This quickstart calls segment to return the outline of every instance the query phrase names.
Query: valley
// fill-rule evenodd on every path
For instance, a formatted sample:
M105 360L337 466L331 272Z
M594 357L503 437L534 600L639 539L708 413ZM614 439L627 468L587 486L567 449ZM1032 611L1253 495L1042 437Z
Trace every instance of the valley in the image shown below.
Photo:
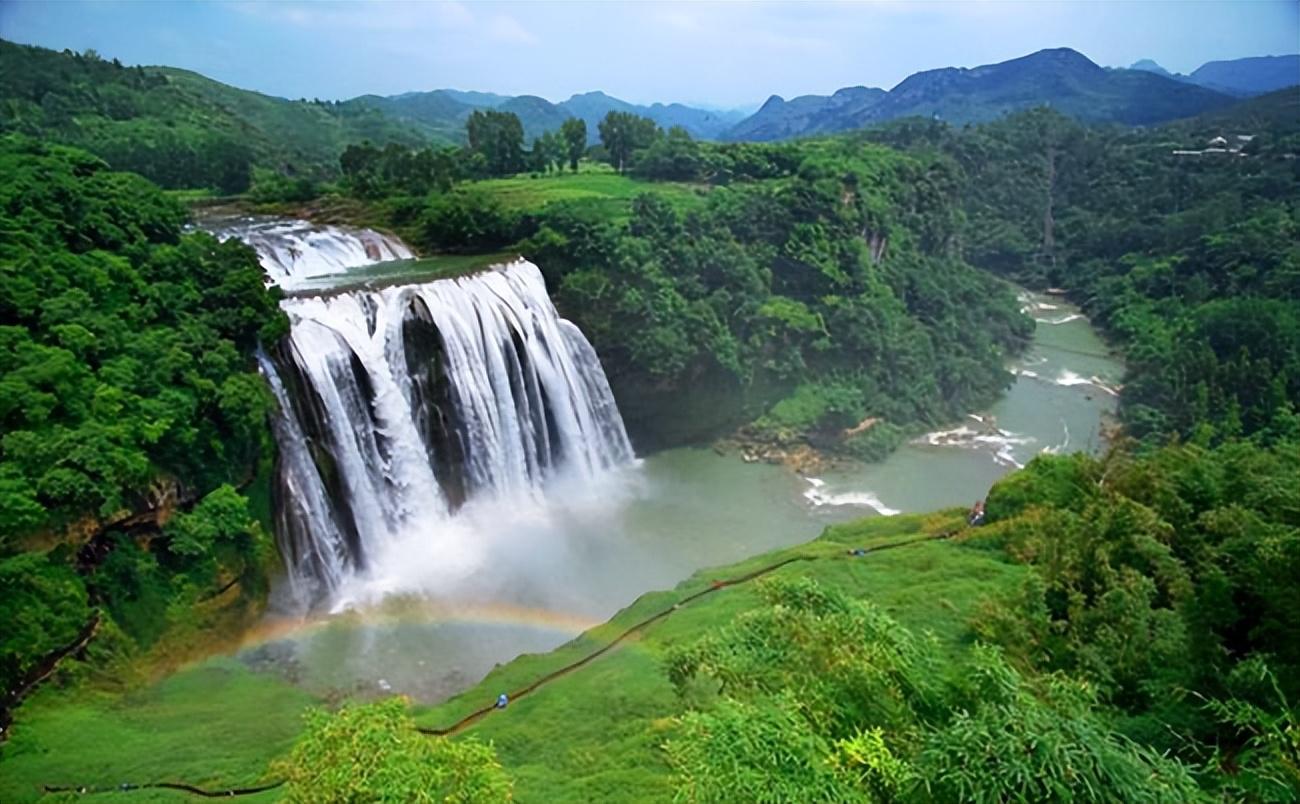
M390 71L367 95L295 101L225 84L199 72L8 41L10 26L44 18L28 6L0 9L0 623L0 801L185 801L197 796L272 801L1288 801L1300 796L1300 486L1300 74L1300 56L1218 58L1171 73L1141 52L1110 69L1068 46L930 70L921 40L891 90L849 86L828 95L773 96L751 115L706 105L626 102L602 91L540 95L564 63L502 6L222 4L156 7L294 46L302 68L266 76L309 83L345 62ZM457 64L470 74L536 55L510 93L432 89L389 94L394 81L472 86L412 71L468 40L479 22L496 44ZM364 49L322 57L341 22L406 56L376 68ZM636 36L697 36L689 17L646 5ZM698 48L677 54L704 87L719 76ZM629 82L613 61L586 60L582 80ZM804 8L791 29L868 8ZM783 9L735 5L729 12L753 21ZM658 63L637 80L667 80L680 70Z

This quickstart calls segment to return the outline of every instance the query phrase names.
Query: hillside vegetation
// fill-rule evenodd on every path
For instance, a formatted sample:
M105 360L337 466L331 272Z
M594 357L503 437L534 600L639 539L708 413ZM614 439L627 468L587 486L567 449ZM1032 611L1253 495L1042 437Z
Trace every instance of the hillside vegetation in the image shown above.
M1245 435L1269 442L1295 439L1300 431L1295 409L1300 396L1300 215L1300 169L1294 156L1300 147L1300 88L1248 101L1232 109L1151 131L1086 128L1044 109L979 127L956 129L930 121L905 121L863 134L862 139L893 144L919 154L942 154L960 166L964 223L960 236L962 254L974 265L1034 286L1066 288L1098 325L1127 352L1129 368L1120 409L1131 434L1160 440L1172 433L1209 443ZM1227 143L1213 150L1212 137Z
M16 132L83 147L105 160L113 169L138 173L166 188L209 188L226 195L247 191L258 167L277 174L323 176L337 172L337 160L347 144L366 140L412 147L430 142L430 134L359 105L285 100L231 87L192 72L170 68L126 67L92 53L79 54L20 45L0 40L0 132Z
M540 265L561 311L582 328L597 349L634 438L644 448L699 440L757 420L755 438L795 446L808 437L868 458L887 453L908 430L949 420L994 399L1009 381L1002 362L1029 341L1031 322L1019 313L1012 289L955 258L949 245L958 224L952 194L955 178L945 165L833 141L799 145L715 145L696 142L679 129L657 133L651 123L646 140L633 144L625 167L640 180L590 170L483 180L453 180L423 197L410 195L386 154L376 153L345 175L344 191L369 195L378 220L427 253L517 250ZM870 416L884 422L841 445L840 433ZM778 405L779 416L762 416Z
M273 547L234 485L248 485L269 451L266 417L274 403L251 358L259 339L273 340L288 329L253 252L237 242L221 244L206 234L181 234L187 212L138 175L114 172L85 152L12 135L0 137L0 491L0 691L0 723L46 655L69 644L88 623L98 623L94 653L98 665L156 644L170 627L205 622L206 613L189 607L236 580L254 602L263 591Z
M961 512L864 520L830 528L813 542L698 573L673 590L646 595L611 620L550 654L519 657L448 703L414 710L414 726L440 731L485 706L488 712L449 737L419 736L394 704L351 707L333 719L316 716L287 761L286 711L278 706L244 722L238 714L285 683L223 662L192 669L134 700L130 722L157 726L104 754L102 747L129 724L104 702L56 703L48 697L20 715L0 788L12 801L30 800L34 786L49 778L152 779L180 770L214 789L278 778L312 779L314 792L407 790L405 780L381 774L431 752L470 789L495 790L476 800L505 801L498 770L518 800L585 801L1124 801L1293 800L1300 787L1295 606L1300 577L1300 498L1290 480L1300 468L1296 446L1267 450L1240 444L1212 451L1176 446L1148 456L1042 457L996 486L988 498L990 525L963 530ZM184 705L202 712L210 737L167 718ZM217 682L229 699L221 711L204 706L203 685ZM655 615L612 650L576 667L579 661ZM447 739L474 757L475 778L443 744ZM365 755L364 773L328 773ZM504 690L513 696L507 709L490 708ZM227 761L202 760L213 749ZM392 738L374 745L376 729Z

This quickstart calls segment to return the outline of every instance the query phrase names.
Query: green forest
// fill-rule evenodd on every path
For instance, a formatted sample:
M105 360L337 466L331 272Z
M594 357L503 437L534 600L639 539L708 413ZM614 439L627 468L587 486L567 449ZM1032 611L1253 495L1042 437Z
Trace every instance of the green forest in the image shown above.
M1300 797L1300 153L1300 89L1283 90L1159 128L1085 125L1044 107L961 127L914 117L851 133L776 143L710 143L628 112L612 112L592 131L577 117L528 143L514 113L475 110L457 147L368 107L245 95L194 74L0 42L0 735L0 801L45 800L43 785L83 779L108 801L173 800L171 792L112 789L126 779L186 779L216 790L256 786L256 800L332 801L668 800L686 802L1297 801ZM445 703L321 699L229 660L190 666L201 640L233 641L263 613L281 564L274 538L272 395L255 358L290 329L252 248L195 230L179 191L235 198L239 209L391 230L425 257L522 255L540 266L555 304L594 344L638 453L729 437L860 461L879 461L909 438L988 407L1013 382L1006 363L1027 348L1035 328L1016 300L1019 287L1058 292L1078 304L1126 363L1115 434L1104 455L1042 455L991 488L979 528L960 509L831 525L817 540L698 573L671 590L652 593L552 653L522 656ZM656 625L577 672L570 665L649 617ZM504 711L474 712L504 689L530 691ZM247 728L214 727L221 709Z

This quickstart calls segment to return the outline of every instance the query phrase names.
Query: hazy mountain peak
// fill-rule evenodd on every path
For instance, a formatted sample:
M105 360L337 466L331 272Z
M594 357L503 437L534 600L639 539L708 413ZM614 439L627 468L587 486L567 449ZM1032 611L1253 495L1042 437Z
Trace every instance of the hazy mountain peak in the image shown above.
M1173 77L1174 74L1169 71L1153 60L1148 58L1144 58L1133 63L1128 69L1149 72L1168 77Z

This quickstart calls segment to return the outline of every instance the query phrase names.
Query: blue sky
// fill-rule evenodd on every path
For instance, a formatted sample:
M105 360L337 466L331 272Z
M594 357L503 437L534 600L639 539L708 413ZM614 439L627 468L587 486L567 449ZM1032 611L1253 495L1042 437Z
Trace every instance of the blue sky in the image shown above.
M129 64L166 64L192 69L233 85L289 97L344 98L366 93L390 94L443 87L538 95L557 101L595 88L635 102L678 101L725 107L758 104L769 95L825 94L845 85L890 87L914 71L945 66L972 66L1004 60L1046 47L1071 46L1106 66L1127 65L1140 58L1153 58L1172 71L1189 72L1207 60L1296 52L1300 45L1300 3L1295 0L1237 0L1233 2L999 2L995 0L960 2L754 3L338 2L39 2L0 0L0 38L57 48L93 49Z

